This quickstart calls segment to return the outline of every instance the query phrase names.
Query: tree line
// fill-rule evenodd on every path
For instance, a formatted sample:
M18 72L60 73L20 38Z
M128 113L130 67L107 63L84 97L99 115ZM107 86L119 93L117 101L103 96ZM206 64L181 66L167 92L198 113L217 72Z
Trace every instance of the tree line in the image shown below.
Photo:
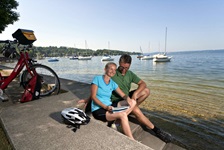
M34 47L29 51L29 55L34 58L53 57L61 57L78 56L84 56L82 55L95 56L112 55L118 55L127 54L134 55L138 55L141 53L137 52L130 52L118 50L100 49L99 49L95 51L91 49L70 48L68 47L63 46L59 47L54 46L44 47L32 46ZM0 44L0 52L2 52L3 46L3 44Z
M47 57L58 57L75 56L80 56L86 55L95 56L112 55L121 55L125 53L128 54L132 55L137 54L135 55L140 54L135 52L130 52L118 50L100 49L99 49L95 51L91 49L85 49L75 48L61 47L51 46L49 47L35 47L31 53L30 54L34 56L38 56Z

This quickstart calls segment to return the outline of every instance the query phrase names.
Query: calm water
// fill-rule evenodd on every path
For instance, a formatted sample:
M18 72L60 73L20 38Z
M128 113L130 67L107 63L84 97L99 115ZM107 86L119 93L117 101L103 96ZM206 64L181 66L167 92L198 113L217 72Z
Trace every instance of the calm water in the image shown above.
M173 135L185 145L188 145L186 149L224 149L224 50L210 51L178 52L167 54L173 56L171 62L165 63L155 63L151 60L140 61L136 56L132 56L133 59L132 64L130 69L143 79L147 84L151 91L151 95L141 106L147 110L149 116L161 118L166 121L173 124L174 128L178 128L178 129L172 129L168 128L169 132L174 133ZM103 69L106 63L100 61L101 57L93 57L92 60L84 61L74 60L70 60L67 58L60 58L60 62L47 62L47 60L39 60L38 62L49 66L55 70L59 77L78 81L88 83L90 83L95 75L103 74L104 73ZM114 56L114 62L118 64L119 56ZM176 132L179 128L182 132L180 133Z

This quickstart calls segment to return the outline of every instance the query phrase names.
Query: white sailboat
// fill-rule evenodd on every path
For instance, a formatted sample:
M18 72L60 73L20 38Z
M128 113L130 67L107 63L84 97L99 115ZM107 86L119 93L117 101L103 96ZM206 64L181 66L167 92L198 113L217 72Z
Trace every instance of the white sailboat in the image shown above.
M149 53L148 55L144 55L139 59L144 60L152 60L153 58ZM149 50L150 48L150 43L149 45Z
M101 61L114 61L114 57L113 59L110 55L106 54L102 57ZM110 42L108 42L108 51L110 48Z
M77 60L78 58L78 56L74 55L76 56L70 56L69 59L72 60Z
M70 60L78 60L78 56L75 52L75 55L73 52L72 56L69 57ZM76 49L75 43L74 45L74 49Z
M140 59L143 57L143 52L141 48L141 45L140 48L141 54L136 57Z
M92 56L88 56L84 55L82 56L78 56L78 60L91 60L92 58Z
M55 62L59 61L59 59L55 57L51 57L53 58L48 59L48 62Z
M166 26L165 37L165 52L163 54L159 54L153 55L153 61L156 62L169 62L170 61L172 57L168 57L166 54L166 49L167 35L167 28Z
M91 60L92 58L93 57L86 54L85 55L79 56L78 55L78 60ZM86 39L85 41L85 45L86 51L88 49Z
M113 59L110 55L104 55L101 60L102 61L114 61L114 57Z

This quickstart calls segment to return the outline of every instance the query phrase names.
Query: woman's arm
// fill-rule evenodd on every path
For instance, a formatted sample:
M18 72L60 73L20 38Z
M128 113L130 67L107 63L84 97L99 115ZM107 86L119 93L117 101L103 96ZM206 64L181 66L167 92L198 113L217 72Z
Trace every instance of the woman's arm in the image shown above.
M92 84L91 87L91 99L98 105L103 108L107 110L110 110L110 108L111 107L107 106L100 101L96 96L98 88L98 86L94 84Z

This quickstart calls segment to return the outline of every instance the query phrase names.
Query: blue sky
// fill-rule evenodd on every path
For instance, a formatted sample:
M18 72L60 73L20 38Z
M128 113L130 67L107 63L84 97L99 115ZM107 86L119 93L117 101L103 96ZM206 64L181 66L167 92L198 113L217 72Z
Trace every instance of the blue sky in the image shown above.
M0 36L0 40L8 39L12 39L12 33L19 28L33 30L37 39L34 43L35 46L63 46L81 48L86 48L85 42L86 40L88 48L95 50L107 48L118 50L131 51L140 51L140 45L144 53L163 51L165 46L165 28L167 27L168 31L167 38L167 52L193 50L224 49L224 0L39 0L35 1L27 0L17 0L19 5L16 11L21 15L18 22L8 26Z

